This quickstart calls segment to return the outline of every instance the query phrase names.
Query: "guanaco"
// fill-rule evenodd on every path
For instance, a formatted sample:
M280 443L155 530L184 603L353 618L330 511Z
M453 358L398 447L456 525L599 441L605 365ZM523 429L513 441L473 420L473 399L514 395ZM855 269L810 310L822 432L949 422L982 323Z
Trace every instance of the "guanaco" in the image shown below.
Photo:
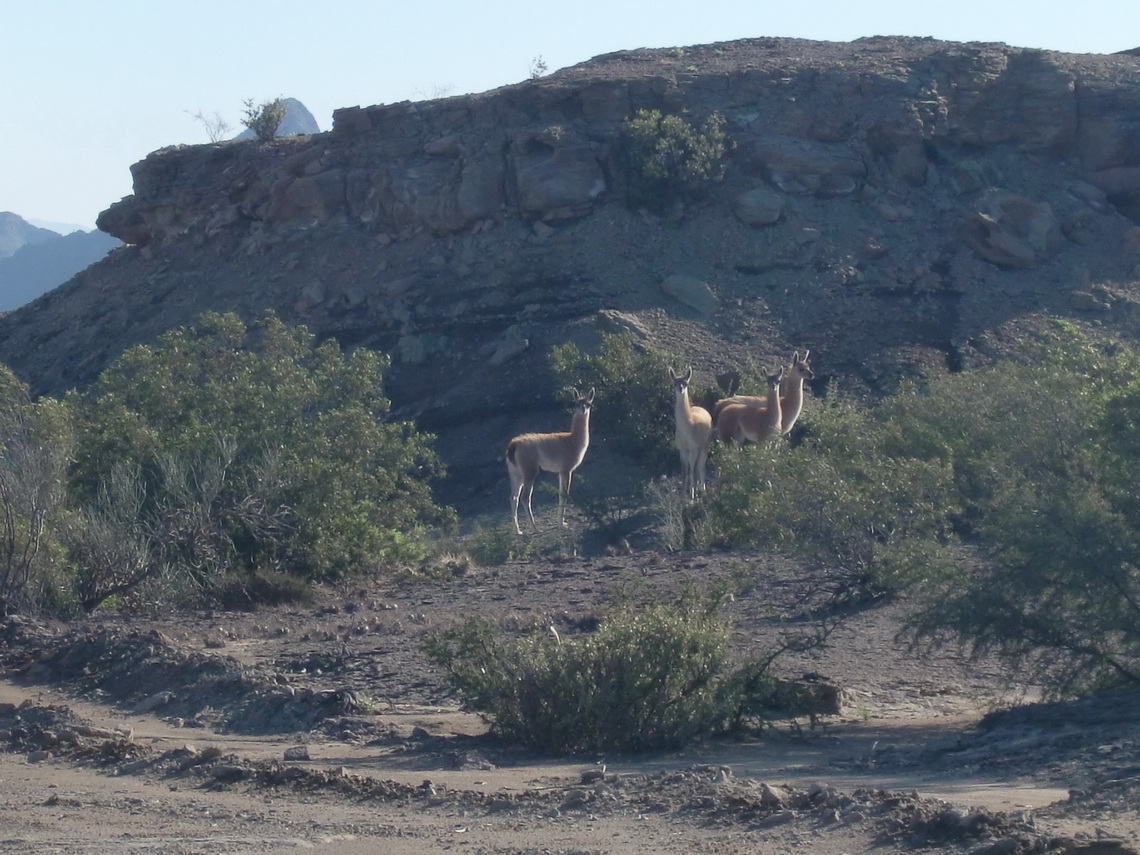
M779 435L782 421L782 408L780 398L780 384L786 370L782 366L778 372L767 375L768 393L764 407L754 406L746 403L732 402L718 408L716 427L717 438L723 441L732 441L739 445L747 441L758 443L762 443L771 437Z
M531 504L534 482L540 471L556 472L559 477L559 525L565 526L565 503L570 489L573 473L583 461L589 444L589 418L596 391L592 387L587 396L575 390L576 404L570 431L544 434L530 433L519 435L510 440L506 450L506 462L511 483L510 502L517 533L523 534L518 518L518 507L521 498L525 492L526 507L532 526L537 527Z
M675 400L676 442L682 463L684 491L693 500L705 484L705 471L712 431L712 419L708 410L690 403L689 386L693 372L691 365L684 376L677 375L669 368L673 384Z
M785 434L791 430L801 414L804 403L804 381L814 379L814 374L808 361L810 350L806 350L801 358L798 351L794 352L791 363L787 368L780 390L782 414L781 418L780 433ZM766 408L768 404L768 397L736 395L719 400L714 407L714 414L719 422L720 411L729 405L740 404L757 408Z

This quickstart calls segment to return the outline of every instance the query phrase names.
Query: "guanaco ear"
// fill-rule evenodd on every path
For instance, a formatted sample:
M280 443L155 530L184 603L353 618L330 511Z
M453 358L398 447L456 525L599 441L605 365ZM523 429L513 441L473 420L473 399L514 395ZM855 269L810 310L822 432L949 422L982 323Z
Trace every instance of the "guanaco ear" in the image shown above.
M691 381L693 370L690 365L686 374L684 380L687 385Z
M595 397L595 389L592 387L586 399L586 403L592 405Z
M671 366L669 366L668 370L672 382L676 382L680 378L678 374L677 376Z

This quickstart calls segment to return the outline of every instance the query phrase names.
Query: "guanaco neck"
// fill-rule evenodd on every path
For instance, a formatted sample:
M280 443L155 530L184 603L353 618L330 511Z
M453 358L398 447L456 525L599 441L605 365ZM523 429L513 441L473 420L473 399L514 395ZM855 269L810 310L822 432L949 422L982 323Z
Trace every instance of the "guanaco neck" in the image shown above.
M687 386L675 386L675 413L677 420L683 422L688 421L691 413L691 404L689 399Z
M780 396L780 382L770 382L767 398L767 408L770 420L778 431L781 426L783 417Z
M781 390L784 397L782 404L783 409L781 418L782 422L794 422L802 410L804 399L803 395L804 383L804 377L800 372L795 372L786 380L786 388Z
M572 421L570 433L571 444L576 448L584 449L588 447L589 441L589 421L590 407L579 407L575 411Z

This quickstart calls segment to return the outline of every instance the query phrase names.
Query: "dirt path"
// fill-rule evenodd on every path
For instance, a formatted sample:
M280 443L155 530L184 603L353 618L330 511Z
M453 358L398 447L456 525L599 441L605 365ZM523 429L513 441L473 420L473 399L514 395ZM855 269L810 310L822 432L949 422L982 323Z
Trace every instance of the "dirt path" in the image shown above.
M608 772L630 776L701 765L730 768L734 776L803 789L820 782L844 791L868 787L902 791L917 791L920 796L1001 811L1041 807L1068 797L1067 788L1039 785L1032 781L1000 782L981 776L913 769L879 769L880 757L924 756L963 740L978 722L975 716L942 717L888 722L841 720L809 735L773 734L772 738L709 743L672 752L606 761ZM212 746L249 760L281 761L287 748L304 745L308 755L307 766L416 785L426 779L451 789L485 792L522 792L535 786L568 787L578 784L589 762L531 761L521 766L485 768L441 768L419 755L409 756L402 747L359 746L306 734L286 736L257 736L181 728L153 715L123 714L46 687L28 687L0 679L0 703L66 705L84 719L101 728L129 730L134 741L162 752L192 744L200 748ZM480 733L485 729L479 717L456 710L423 708L377 714L377 727L390 726L409 733L416 728L447 735Z
M539 812L470 810L445 798L434 804L404 804L209 785L163 778L152 772L118 775L58 758L29 762L25 756L0 753L0 842L29 853L70 852L210 853L263 852L361 853L478 852L744 852L761 836L768 852L799 851L807 843L818 853L896 851L881 841L879 825L863 818L835 827L821 826L816 816L766 828L685 820L678 810L599 812L563 810L564 793L573 793L592 764L552 761L493 768L443 768L422 756L323 739L239 735L178 728L153 715L127 715L47 689L0 681L0 703L64 704L97 727L130 729L133 741L165 753L190 744L200 749L212 746L248 761L281 761L285 749L304 743L310 759L290 765L418 786L428 779L439 793L473 791L501 800L545 790L560 797ZM606 772L625 779L697 768L729 769L734 781L801 791L822 783L842 792L884 789L944 800L964 809L1021 813L1067 799L1066 789L1025 781L1006 781L939 770L880 768L877 757L924 756L964 738L976 722L963 717L943 717L932 720L834 723L824 733L708 745L673 753L609 762ZM463 733L478 728L478 721L468 714L422 709L384 715L393 725ZM1125 822L1065 822L1066 833L1138 840L1140 816Z

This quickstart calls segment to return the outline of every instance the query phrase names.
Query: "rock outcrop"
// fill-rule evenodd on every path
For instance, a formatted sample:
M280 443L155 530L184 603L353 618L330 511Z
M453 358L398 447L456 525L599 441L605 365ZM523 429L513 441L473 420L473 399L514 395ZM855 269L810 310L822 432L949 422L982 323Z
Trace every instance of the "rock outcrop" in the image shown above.
M1136 333L1140 245L1140 60L1133 56L1069 55L990 44L957 44L924 39L870 38L846 44L760 38L674 50L635 50L606 55L544 77L474 96L338 110L331 132L272 141L177 147L156 152L133 167L134 193L103 212L98 226L129 245L29 306L0 319L0 358L44 393L86 383L123 349L214 308L256 317L268 309L346 344L380 348L393 356L389 390L399 413L438 433L457 502L502 487L501 443L519 429L561 429L546 355L552 345L571 339L587 344L615 324L670 350L706 378L749 362L773 364L796 348L811 348L819 384L834 376L878 390L914 362L955 367L985 356L1006 329L1052 313L1094 320L1128 336ZM717 112L731 144L723 177L701 200L662 214L630 209L621 125L641 107L684 116L696 125Z

